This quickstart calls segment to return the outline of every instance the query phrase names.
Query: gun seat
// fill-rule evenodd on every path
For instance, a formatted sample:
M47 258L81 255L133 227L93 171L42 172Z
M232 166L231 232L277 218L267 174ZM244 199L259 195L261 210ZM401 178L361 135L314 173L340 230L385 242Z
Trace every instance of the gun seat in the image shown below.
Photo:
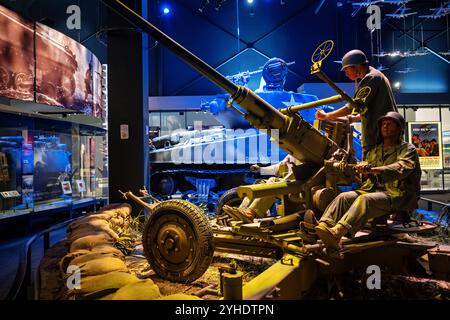
M421 221L412 219L409 211L392 211L387 214L371 220L369 221L370 229L374 235L380 234L405 233L417 233L426 232L435 229L438 225L425 221Z

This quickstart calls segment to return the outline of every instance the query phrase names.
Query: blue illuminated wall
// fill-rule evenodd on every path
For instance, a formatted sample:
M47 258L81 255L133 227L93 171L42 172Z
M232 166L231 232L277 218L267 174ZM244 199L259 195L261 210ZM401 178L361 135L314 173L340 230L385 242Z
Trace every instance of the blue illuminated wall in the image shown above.
M318 44L327 39L335 41L336 47L324 66L325 72L336 82L349 81L339 70L339 65L332 61L339 60L350 49L359 48L365 51L374 67L380 63L391 68L383 72L394 82L401 82L400 93L448 93L450 69L448 64L432 55L406 58L381 58L371 57L371 38L366 25L367 14L363 9L352 18L353 8L349 1L324 1L320 8L321 1L286 1L282 6L278 0L254 0L253 15L247 1L237 1L239 8L240 41L237 40L236 0L225 1L219 11L214 10L215 1L211 1L202 14L198 10L202 0L175 0L177 1L152 2L150 6L150 19L160 28L191 51L224 74L234 74L240 71L253 70L263 65L267 58L278 57L288 61L296 61L295 65L291 66L286 85L287 90L295 90L304 83L321 81L310 75L310 56ZM420 40L422 36L420 31L423 25L423 37L429 46L437 51L447 51L447 47L445 19L428 19L423 22L417 15L429 13L429 8L435 5L435 1L416 0L407 4L418 13L415 18L398 19L388 18L384 14L396 11L396 6L386 4L381 7L382 23L380 34L372 33L373 39L380 36L381 40L380 48L386 51L392 50L394 36L394 49L405 51L417 49L420 44L409 37L414 35L410 26L415 25L414 37ZM150 49L151 64L150 69L151 82L150 87L150 95L203 95L219 93L220 89L205 79L166 49L157 47ZM170 5L170 14L160 15L162 3ZM410 73L399 73L407 68L418 69ZM378 43L373 40L373 53L377 53ZM409 30L406 37L403 29Z
M176 0L163 2L171 4L171 12L167 15L161 15L161 6L156 2L151 7L152 12L150 16L152 22L177 41L223 74L228 75L248 70L255 70L264 65L268 58L279 57L288 62L295 61L295 65L291 66L285 88L294 91L304 82L318 82L317 78L310 76L311 56L316 47L329 38L336 42L336 46L323 69L336 81L345 80L339 70L339 65L332 61L340 60L345 52L356 47L366 50L370 50L370 43L363 38L363 33L358 30L363 24L360 17L353 19L346 19L351 13L351 6L336 7L336 1L326 1L317 13L318 1L285 1L284 6L278 1L254 1L253 16L246 1L239 1L239 42L237 35L238 24L236 6L236 1L230 0L225 2L219 11L214 10L214 0L201 14L198 10L201 1ZM151 83L150 87L151 95L202 95L219 93L221 90L204 78L165 48L155 47L150 50L151 64L150 69Z

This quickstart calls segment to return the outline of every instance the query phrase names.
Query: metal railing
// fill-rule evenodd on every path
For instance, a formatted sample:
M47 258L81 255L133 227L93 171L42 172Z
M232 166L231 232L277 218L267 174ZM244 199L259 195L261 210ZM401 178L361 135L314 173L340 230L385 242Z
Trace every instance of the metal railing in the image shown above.
M31 283L32 275L32 252L31 247L35 241L43 237L44 256L50 245L50 233L63 228L79 218L75 218L55 225L34 235L24 243L21 249L19 259L19 264L12 287L9 291L5 298L5 300L27 299L29 297L28 293L28 289Z
M437 224L445 227L446 224L447 228L449 226L450 214L450 203L443 202L428 198L420 197L419 201L423 201L427 203L427 210L429 211L433 211L433 205L436 205L440 207L439 214L436 220Z

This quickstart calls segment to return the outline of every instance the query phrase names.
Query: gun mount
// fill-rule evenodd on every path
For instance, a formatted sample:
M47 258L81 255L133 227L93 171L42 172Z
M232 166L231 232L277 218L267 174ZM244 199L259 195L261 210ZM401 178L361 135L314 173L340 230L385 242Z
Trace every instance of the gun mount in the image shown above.
M234 101L246 111L239 111L253 127L264 130L275 139L278 132L278 139L274 142L303 163L296 170L285 175L278 182L238 187L238 195L250 198L273 196L281 198L282 202L278 209L279 217L259 219L252 223L232 222L224 227L208 221L201 209L186 201L178 200L163 201L152 207L142 205L151 211L144 227L143 241L144 253L157 274L170 281L191 282L203 274L212 260L214 250L243 254L279 258L278 262L246 285L238 296L248 299L299 299L310 289L319 274L343 274L351 267L378 264L400 271L406 258L418 258L435 245L417 243L413 244L402 243L392 235L396 233L429 231L437 226L418 222L388 227L385 222L381 229L384 233L370 232L366 235L347 240L339 252L327 252L320 241L311 240L309 232L313 227L314 216L322 213L327 204L336 196L340 184L347 185L355 180L351 164L355 162L351 149L349 124L344 122L322 123L322 128L327 134L325 135L308 123L292 108L283 114L247 88L234 84L119 1L115 0L101 0L132 23L140 28L231 95L230 104ZM352 99L333 84L320 69L322 61L331 52L332 42L324 42L313 55L313 72L336 89L340 97L335 99L343 99L356 106L362 104L364 100ZM141 204L140 199L127 192L126 196ZM149 195L144 190L142 200Z

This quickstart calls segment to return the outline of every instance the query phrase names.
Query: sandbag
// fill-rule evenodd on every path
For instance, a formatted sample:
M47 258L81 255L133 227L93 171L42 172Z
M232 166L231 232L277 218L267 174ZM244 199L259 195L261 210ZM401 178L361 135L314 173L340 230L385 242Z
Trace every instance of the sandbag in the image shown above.
M99 234L95 234L83 237L73 241L70 247L70 252L71 252L83 249L90 250L97 246L102 245L111 245L115 242L113 238L112 238L108 235L104 233L97 233Z
M84 218L89 219L102 219L108 221L111 217L115 216L115 213L113 212L109 212L105 213L101 212L97 212L90 215L88 215Z
M105 226L99 227L92 226L88 224L83 226L80 226L77 228L68 232L68 239L71 243L72 242L78 239L86 236L95 234L102 233L102 232L110 236L112 239L117 240L119 237L115 231L114 231L110 228L108 223L107 222Z
M104 274L116 271L120 271L127 272L128 270L126 266L124 261L118 258L114 257L103 257L92 260L86 261L82 263L74 263L77 261L72 261L69 265L74 265L79 267L81 272L81 277L95 276L97 275Z
M61 274L65 274L70 264L71 265L80 265L92 260L99 259L107 257L111 257L121 259L119 260L125 261L125 256L120 252L112 252L104 251L94 252L86 250L81 250L76 252L84 251L84 253L80 255L73 255L70 253L65 256L60 260L59 265L60 270Z
M157 300L204 300L196 296L184 294L173 294L171 295L170 295L162 297L159 299Z
M84 277L81 277L80 288L78 289L72 289L71 292L77 294L87 294L102 291L109 289L118 289L128 284L129 284L141 281L137 277L129 273L123 272L119 272L116 271L100 275Z
M102 244L92 248L91 252L112 253L116 255L122 255L123 257L123 253L120 250L116 248L113 245L109 244Z
M67 268L72 260L80 256L82 256L91 253L91 251L90 250L82 249L81 250L77 250L72 252L70 252L63 257L59 262L59 267L62 274L63 274L66 272Z
M92 260L104 258L108 257L117 258L123 261L125 261L125 257L122 253L118 254L114 253L96 252L91 252L78 257L77 257L73 259L72 260L70 264L79 265L87 262Z
M92 219L92 217L86 217L84 218L83 218L78 221L74 221L73 223L69 224L68 229L67 227L68 232L71 232L78 229L79 228L85 227L98 228L104 228L109 226L109 222L103 219Z
M119 206L113 209L116 213L117 215L123 217L121 218L126 218L131 215L132 209L131 205L127 204L128 203L124 203Z
M122 227L124 226L124 219L120 217L114 217L109 220L111 224L112 224Z
M139 282L134 283L126 285L121 288L113 295L112 300L154 300L160 298L161 295L158 287L154 283L151 279L146 279Z
M103 223L105 222L107 223L110 219L112 217L106 216L102 217L96 216L86 216L84 217L79 219L73 222L68 225L67 230L70 231L75 229L86 224L91 223L89 222L99 221L99 223Z

